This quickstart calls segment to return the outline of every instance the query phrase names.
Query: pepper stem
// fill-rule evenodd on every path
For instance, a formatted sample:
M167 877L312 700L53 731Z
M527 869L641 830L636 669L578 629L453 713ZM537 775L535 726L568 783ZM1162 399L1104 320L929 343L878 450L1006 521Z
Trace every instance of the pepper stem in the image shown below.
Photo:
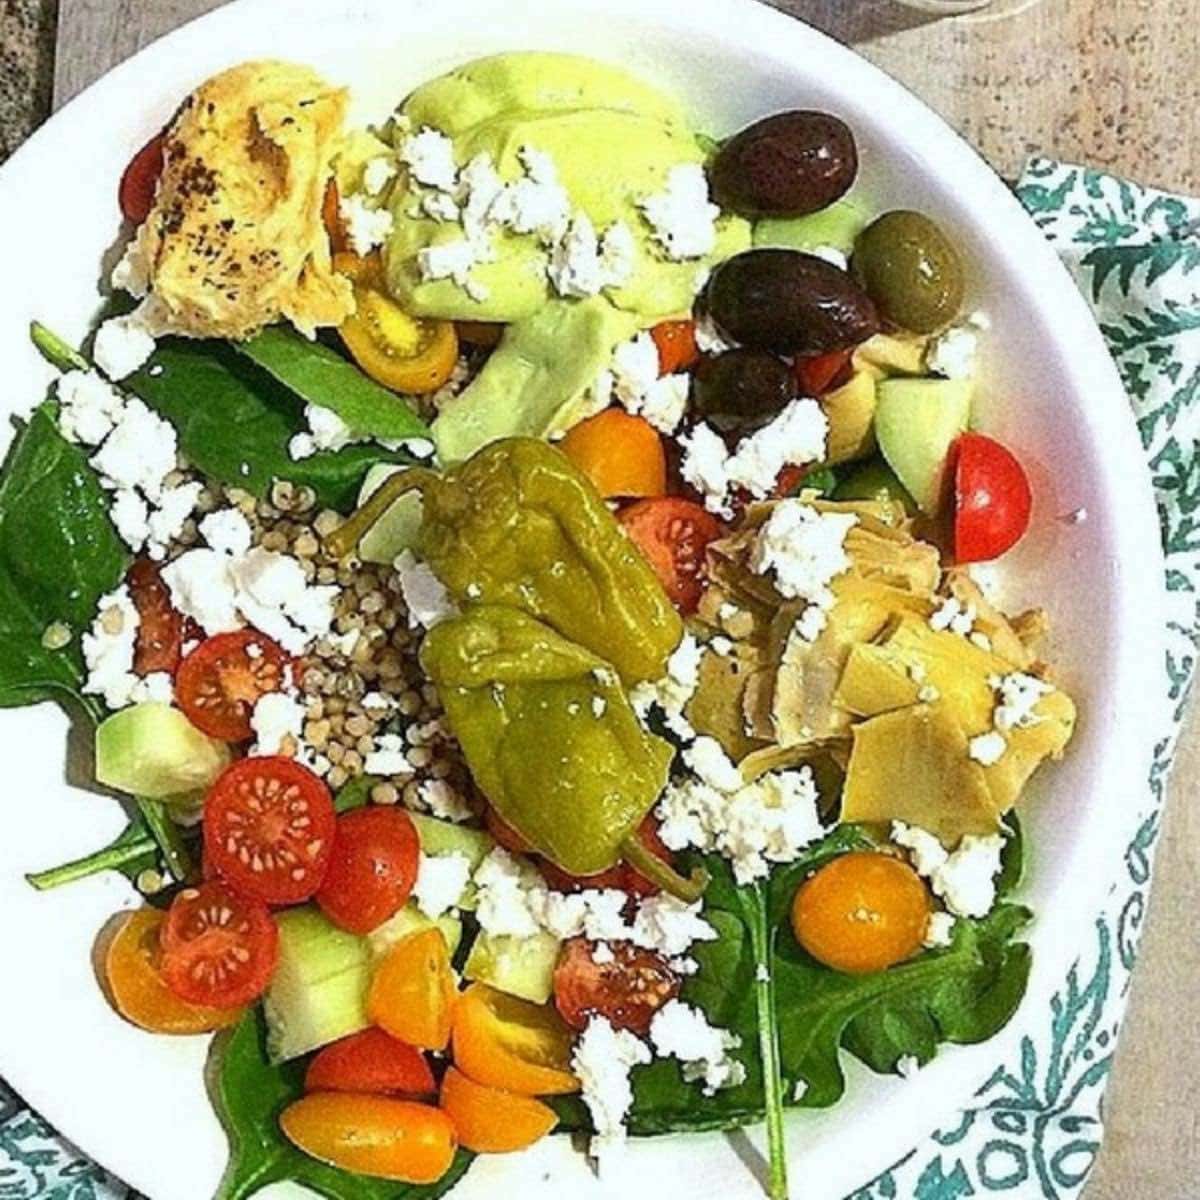
M325 539L325 549L340 560L356 550L362 538L372 529L399 497L411 491L425 488L437 479L436 473L425 468L410 468L391 476L336 530Z
M685 903L694 903L701 898L709 882L709 874L701 868L697 868L686 878L652 852L638 836L630 835L621 844L622 855L626 862L652 883Z

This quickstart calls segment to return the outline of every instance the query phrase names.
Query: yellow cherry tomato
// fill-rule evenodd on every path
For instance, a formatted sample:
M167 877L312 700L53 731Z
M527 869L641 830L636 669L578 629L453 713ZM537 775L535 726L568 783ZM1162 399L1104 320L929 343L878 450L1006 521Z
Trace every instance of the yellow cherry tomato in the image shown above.
M431 1184L442 1178L451 1166L457 1144L453 1123L447 1115L435 1106L371 1094L317 1091L287 1106L280 1118L280 1126L289 1140L307 1155L352 1173L416 1184Z
M912 956L921 946L928 924L931 898L917 873L906 863L882 853L865 851L844 854L821 868L797 889L792 908L792 925L798 941L814 958L835 970L851 974L863 974L886 969Z
M557 1124L558 1117L551 1108L536 1099L476 1083L452 1066L443 1078L440 1099L441 1106L453 1122L461 1145L477 1153L508 1153L529 1147L551 1132Z
M662 496L666 490L666 458L661 436L645 419L611 407L573 426L559 445L562 451L593 483L603 498L643 498Z
M458 1069L477 1084L529 1096L578 1092L580 1084L569 1068L574 1035L553 1007L535 1005L481 984L473 984L459 999L453 1022L453 1058Z
M150 1032L178 1035L202 1034L232 1026L241 1019L244 1009L219 1009L190 1003L178 997L168 989L159 972L160 934L165 915L152 907L132 912L123 918L104 955L103 974L111 1003L126 1020Z
M368 994L367 1009L371 1021L399 1040L426 1050L444 1050L449 1043L457 990L444 936L439 929L433 927L401 939L390 951L374 974Z
M352 280L357 310L338 328L339 335L359 366L376 381L395 391L411 394L426 394L437 390L450 378L458 357L458 336L453 322L413 317L406 312L388 295L381 259L375 254L365 257L339 252L333 259L334 270Z

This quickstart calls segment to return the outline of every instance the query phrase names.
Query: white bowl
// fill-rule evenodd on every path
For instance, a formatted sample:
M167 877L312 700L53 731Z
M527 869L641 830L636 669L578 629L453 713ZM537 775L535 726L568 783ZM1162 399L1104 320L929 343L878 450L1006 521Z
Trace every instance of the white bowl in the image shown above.
M1025 895L1040 915L1031 932L1035 965L1028 999L1007 1031L982 1048L947 1049L911 1082L876 1077L850 1063L848 1096L831 1112L791 1114L788 1132L795 1191L810 1200L839 1197L872 1179L966 1101L998 1062L1009 1058L1027 1021L1046 1019L1048 992L1060 983L1121 852L1118 812L1145 784L1160 667L1160 558L1154 509L1128 404L1087 308L1044 240L999 179L922 103L855 54L794 20L746 0L291 0L240 0L163 39L110 73L49 122L0 172L0 259L7 271L0 354L6 370L5 411L22 412L38 398L51 374L25 341L28 320L40 317L69 338L81 337L95 308L100 265L118 233L117 180L129 157L169 116L185 92L217 69L256 56L293 57L355 87L362 117L381 117L414 85L470 57L505 49L559 48L620 62L686 97L699 128L724 135L757 116L794 106L827 108L847 118L861 146L863 191L882 206L911 205L935 214L952 232L973 265L974 296L995 323L978 423L1014 446L1031 469L1037 496L1033 532L1005 566L1014 599L1045 604L1056 628L1050 654L1081 706L1080 730L1065 763L1043 771L1025 816L1031 862ZM53 707L1 714L8 780L0 810L0 1071L40 1112L90 1155L154 1200L208 1200L226 1161L226 1143L203 1087L204 1041L149 1038L113 1016L96 986L89 957L94 935L110 913L137 900L119 877L96 879L44 896L26 887L22 873L92 850L121 829L118 805L63 783L67 722ZM525 1156L481 1159L454 1195L601 1196L757 1196L760 1134L638 1142L614 1179L601 1184L565 1139L553 1139ZM1083 507L1087 522L1068 525L1060 516Z

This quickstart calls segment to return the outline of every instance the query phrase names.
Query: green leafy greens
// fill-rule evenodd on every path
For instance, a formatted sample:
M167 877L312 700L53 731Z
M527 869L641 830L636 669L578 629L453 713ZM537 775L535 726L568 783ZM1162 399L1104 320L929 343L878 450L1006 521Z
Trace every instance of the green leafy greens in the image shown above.
M247 1015L215 1049L214 1099L231 1143L230 1161L217 1200L243 1200L269 1184L286 1180L308 1187L328 1200L435 1200L453 1188L471 1165L474 1155L460 1149L447 1175L433 1185L411 1185L347 1173L313 1159L292 1145L279 1129L279 1115L286 1106L304 1094L304 1059L274 1066L268 1063L265 1047L265 1023L257 1009Z

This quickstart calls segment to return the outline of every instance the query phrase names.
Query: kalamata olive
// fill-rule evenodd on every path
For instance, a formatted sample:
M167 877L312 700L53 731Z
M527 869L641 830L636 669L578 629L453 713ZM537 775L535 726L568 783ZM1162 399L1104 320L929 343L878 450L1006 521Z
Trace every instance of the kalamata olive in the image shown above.
M860 234L854 249L852 269L886 319L903 328L918 333L932 333L948 324L960 310L964 293L964 267L957 251L935 221L917 212L899 210L881 215Z
M871 299L849 274L822 259L792 249L752 249L725 261L712 272L707 288L707 307L714 322L733 342L782 354L815 355L854 346L879 332L879 321Z
M723 434L747 433L768 423L798 395L798 384L794 373L784 361L766 351L742 347L703 360L694 373L690 401L693 412Z
M842 196L853 185L857 172L857 152L853 134L845 123L831 114L815 111L787 111L759 120L732 137L715 156L709 172L713 198L721 206L747 216L798 216L821 210Z

